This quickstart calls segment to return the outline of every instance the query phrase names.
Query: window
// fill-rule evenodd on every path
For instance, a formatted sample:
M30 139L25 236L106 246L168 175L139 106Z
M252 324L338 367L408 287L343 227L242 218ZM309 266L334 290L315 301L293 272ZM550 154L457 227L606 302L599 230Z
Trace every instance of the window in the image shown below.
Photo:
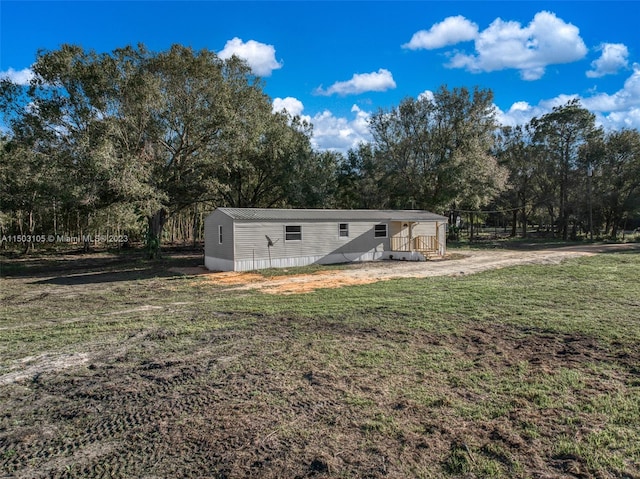
M374 237L378 237L385 238L387 237L387 225L385 224L379 224L374 226Z
M223 236L222 229L222 225L219 225L218 228L218 230L219 244L222 244L223 242Z
M347 223L340 223L339 226L339 237L348 237L349 235L349 224Z
M285 226L285 241L302 241L302 227L298 225L293 226Z

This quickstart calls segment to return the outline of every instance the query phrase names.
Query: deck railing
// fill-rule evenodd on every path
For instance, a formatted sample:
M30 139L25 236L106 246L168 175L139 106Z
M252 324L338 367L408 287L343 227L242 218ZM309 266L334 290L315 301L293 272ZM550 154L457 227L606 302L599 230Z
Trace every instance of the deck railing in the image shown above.
M393 236L389 239L391 240L390 246L392 251L411 251L412 249L410 243L410 237L401 236L403 237L397 236Z
M408 236L392 236L390 244L392 251L409 251L432 252L440 254L440 246L436 236L419 235L410 239Z

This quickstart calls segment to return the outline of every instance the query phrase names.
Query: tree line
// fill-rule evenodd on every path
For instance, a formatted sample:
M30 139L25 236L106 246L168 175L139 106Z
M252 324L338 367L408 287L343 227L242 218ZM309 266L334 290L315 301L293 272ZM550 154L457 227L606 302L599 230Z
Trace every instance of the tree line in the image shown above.
M512 234L527 234L527 225L544 223L565 240L577 230L614 237L626 221L637 221L640 208L640 134L631 129L607 133L596 127L594 116L574 100L523 126L512 128L497 125L491 90L442 87L432 94L403 100L398 106L379 110L370 117L371 141L344 154L312 148L313 126L286 112L274 112L262 80L237 56L223 61L214 52L176 45L163 52L153 52L138 44L99 54L71 44L57 50L38 52L33 68L34 77L26 88L7 79L0 80L0 104L7 129L0 141L0 230L5 235L112 233L144 241L155 256L161 241L196 241L202 238L203 217L216 207L419 208L452 215L452 231L456 231L456 217L466 213L473 224L474 213L489 209L509 211Z

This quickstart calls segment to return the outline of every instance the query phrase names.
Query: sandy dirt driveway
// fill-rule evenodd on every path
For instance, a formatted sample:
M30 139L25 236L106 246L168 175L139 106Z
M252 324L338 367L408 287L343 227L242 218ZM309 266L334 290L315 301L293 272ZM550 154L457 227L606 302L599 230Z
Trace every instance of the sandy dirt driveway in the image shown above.
M372 283L397 278L466 275L488 270L517 265L532 264L556 264L568 258L618 251L640 251L640 244L605 244L552 247L526 246L516 249L497 249L491 250L473 249L455 250L447 258L421 262L384 261L350 264L346 269L323 271L311 274L285 275L266 277L260 274L245 272L206 273L207 280L239 290L259 290L264 293L279 294L296 294L309 292L324 288L334 288L351 285Z

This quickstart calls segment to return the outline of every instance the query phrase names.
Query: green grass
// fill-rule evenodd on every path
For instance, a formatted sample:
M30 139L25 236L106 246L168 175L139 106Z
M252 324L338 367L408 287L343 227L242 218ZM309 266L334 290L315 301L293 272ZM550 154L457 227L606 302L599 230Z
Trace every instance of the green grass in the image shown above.
M210 298L209 304L224 311L273 315L288 315L303 316L330 323L337 321L343 325L365 324L374 319L378 329L384 327L454 332L458 326L474 321L496 322L551 332L581 333L612 341L620 341L631 344L640 340L640 326L638 309L640 294L640 283L637 279L638 271L638 254L609 254L584 259L569 261L557 266L540 265L516 267L457 278L401 279L348 288L327 289L304 295L277 296L257 294L243 296L240 302L236 296ZM200 288L211 288L206 282Z
M111 364L144 365L164 357L186 362L195 358L224 357L224 369L212 369L200 384L228 384L231 378L241 378L246 387L225 405L259 421L266 410L280 419L259 434L263 437L285 437L302 456L309 441L326 451L335 445L317 438L332 437L336 447L362 451L368 457L388 457L380 468L391 468L400 477L531 477L541 466L548 475L560 475L576 469L589 476L634 476L640 474L640 388L637 345L640 341L640 253L614 253L571 260L558 265L538 265L514 267L467 276L392 280L378 283L283 296L233 290L201 277L167 275L143 263L139 277L132 273L117 280L71 286L34 277L16 266L2 282L0 321L0 375L13 371L21 357L90 351ZM306 417L295 416L288 407L308 403ZM8 462L14 460L15 450L0 451ZM196 422L195 417L183 417L180 427ZM122 266L114 265L110 271L116 275Z

